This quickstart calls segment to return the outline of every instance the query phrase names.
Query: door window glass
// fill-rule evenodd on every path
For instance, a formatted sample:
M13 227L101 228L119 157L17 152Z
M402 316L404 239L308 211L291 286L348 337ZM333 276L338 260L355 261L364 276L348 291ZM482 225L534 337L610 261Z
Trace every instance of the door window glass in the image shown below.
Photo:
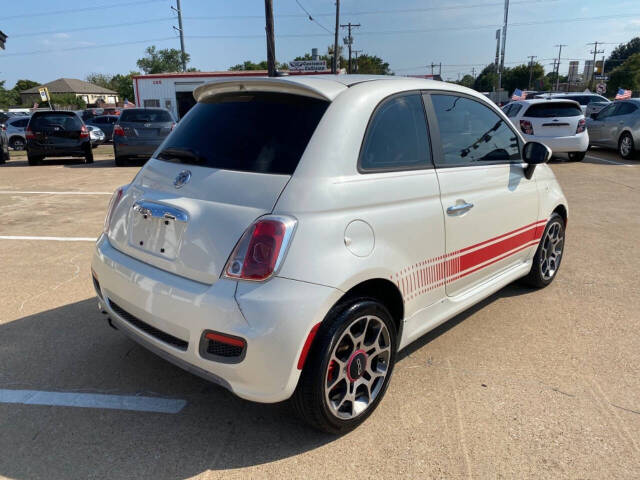
M360 169L365 170L389 170L427 168L431 163L431 156L425 115L421 95L416 93L392 98L388 100L376 109L368 128L360 156Z
M518 137L505 121L488 107L477 101L464 97L449 95L433 94L431 96L439 126L443 157L436 165L445 166L457 166L472 165L484 162L506 161L521 161Z
M637 110L637 107L631 103L620 103L616 115L626 115L632 113Z

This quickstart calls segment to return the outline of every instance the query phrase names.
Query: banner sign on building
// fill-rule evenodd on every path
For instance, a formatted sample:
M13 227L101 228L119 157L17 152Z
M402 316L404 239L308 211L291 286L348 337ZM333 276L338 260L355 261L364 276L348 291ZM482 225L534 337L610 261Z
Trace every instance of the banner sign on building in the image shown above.
M290 70L295 71L320 71L327 70L326 61L322 60L306 60L304 61L290 61L289 66Z

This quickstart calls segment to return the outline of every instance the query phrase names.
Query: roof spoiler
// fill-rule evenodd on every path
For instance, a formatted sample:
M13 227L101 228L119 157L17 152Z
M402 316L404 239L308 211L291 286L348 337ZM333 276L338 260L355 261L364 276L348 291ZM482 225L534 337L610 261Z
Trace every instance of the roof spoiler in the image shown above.
M233 80L227 79L216 80L200 86L194 90L194 97L198 102L210 97L224 93L239 92L264 92L285 93L309 97L327 101L331 101L339 93L347 87L334 81L322 79L314 79L314 83L321 82L323 89L316 88L311 85L297 81L293 81L286 77L271 77L267 78L253 77L235 77Z

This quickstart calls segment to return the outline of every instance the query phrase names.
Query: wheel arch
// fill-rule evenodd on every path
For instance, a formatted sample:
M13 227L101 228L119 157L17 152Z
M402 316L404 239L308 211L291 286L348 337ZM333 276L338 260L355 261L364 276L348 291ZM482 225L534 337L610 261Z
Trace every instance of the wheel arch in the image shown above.
M562 217L566 227L568 220L568 212L566 206L562 204L560 204L556 206L552 212L552 213L556 213L560 215Z

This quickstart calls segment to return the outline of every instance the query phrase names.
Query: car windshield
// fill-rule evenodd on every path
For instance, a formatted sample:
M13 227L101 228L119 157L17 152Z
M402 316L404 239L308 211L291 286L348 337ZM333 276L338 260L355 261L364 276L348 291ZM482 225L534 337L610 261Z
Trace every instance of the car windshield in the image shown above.
M565 102L545 102L531 105L524 114L525 117L543 118L548 117L573 117L582 115L582 112L578 105Z
M168 111L162 110L127 110L122 113L120 117L120 122L143 123L166 122L172 122L173 120Z
M30 126L32 130L35 130L45 128L60 127L66 130L80 129L82 125L81 119L74 114L44 114L42 115L36 115L31 119Z
M325 101L297 95L274 93L257 92L253 93L238 93L218 95L195 105L183 119L161 147L157 158L169 161L191 163L213 168L275 174L293 174L310 138L329 104Z

